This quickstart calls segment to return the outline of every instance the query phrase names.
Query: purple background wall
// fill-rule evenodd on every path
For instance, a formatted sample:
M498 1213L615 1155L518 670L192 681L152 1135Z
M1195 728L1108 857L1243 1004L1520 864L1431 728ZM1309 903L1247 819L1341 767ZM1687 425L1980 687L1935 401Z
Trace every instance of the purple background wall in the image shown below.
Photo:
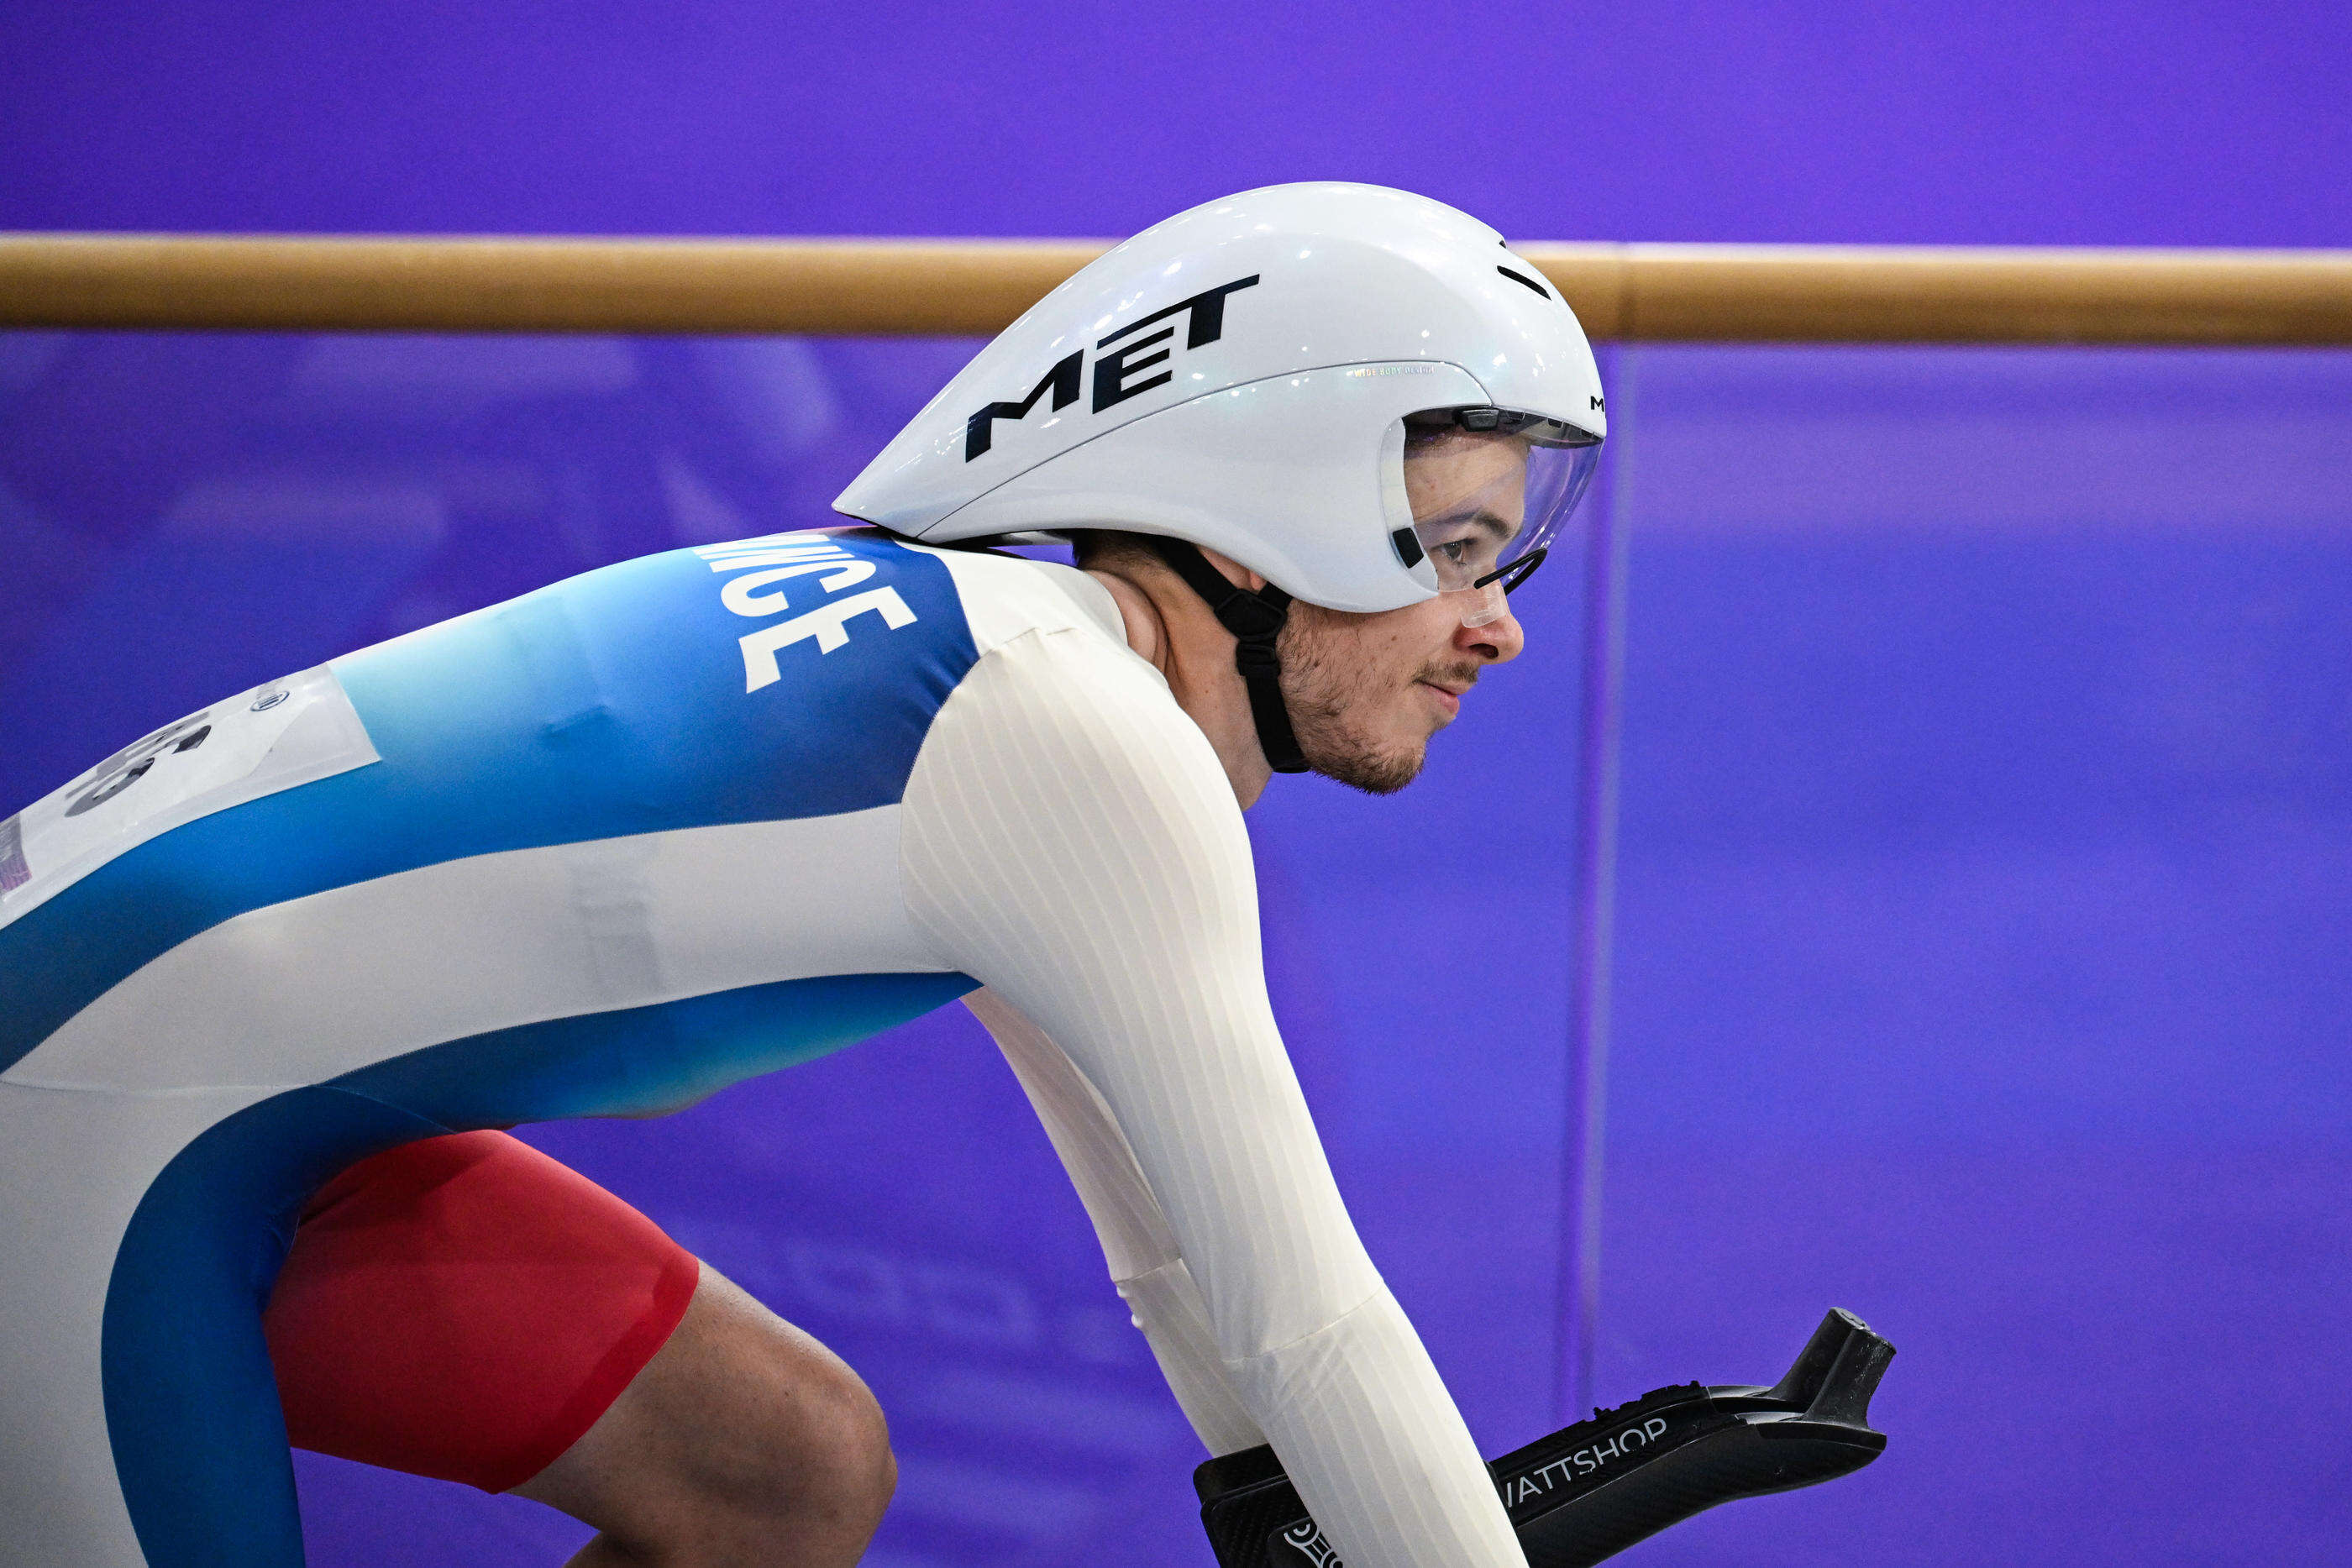
M1597 1392L1613 1401L1667 1380L1767 1375L1832 1300L1871 1316L1904 1347L1879 1408L1896 1447L1853 1482L1713 1514L1631 1553L1637 1563L2336 1562L2352 1520L2344 1418L2352 1078L2343 1058L2352 914L2352 361L2338 355L1672 350L1616 356L1612 505L1632 533L1621 906ZM2343 245L2352 214L2351 21L2340 6L1821 7L1708 4L1605 10L948 8L16 7L0 14L0 226L261 230L1121 234L1192 201L1276 178L1374 178L1458 201L1521 237ZM137 732L239 686L604 559L809 518L970 345L0 335L0 810L22 804ZM646 1125L565 1124L537 1134L852 1358L890 1406L907 1480L874 1559L890 1565L1203 1561L1182 1479L1194 1450L1105 1288L1081 1218L1006 1075L958 1014ZM1389 803L1295 780L1255 812L1277 1003L1363 1228L1491 1449L1555 1424L1579 595L1563 570L1525 596L1534 648L1441 743L1430 780ZM530 1504L305 1459L307 1521L319 1563L547 1563L583 1532ZM1466 820L1541 829L1497 854L1429 854Z

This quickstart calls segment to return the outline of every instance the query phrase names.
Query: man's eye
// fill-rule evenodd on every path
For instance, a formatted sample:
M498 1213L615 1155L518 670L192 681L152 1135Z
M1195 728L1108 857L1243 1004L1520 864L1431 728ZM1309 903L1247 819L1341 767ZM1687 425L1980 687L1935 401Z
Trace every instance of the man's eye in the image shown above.
M1467 557L1470 549L1468 540L1444 541L1434 548L1452 563L1461 564Z

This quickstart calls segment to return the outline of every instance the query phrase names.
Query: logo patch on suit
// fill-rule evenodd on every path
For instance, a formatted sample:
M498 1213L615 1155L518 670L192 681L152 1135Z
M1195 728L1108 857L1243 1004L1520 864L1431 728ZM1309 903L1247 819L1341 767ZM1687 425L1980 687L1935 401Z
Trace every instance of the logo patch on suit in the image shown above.
M829 596L873 578L877 566L845 550L830 535L808 529L699 548L694 551L716 573L730 574L720 589L721 604L736 615L761 620L793 609L787 583L810 577ZM836 599L817 600L813 592L799 591L803 603L815 601L812 608L740 637L748 694L779 681L781 651L802 642L814 642L820 655L831 653L850 642L849 623L859 615L876 615L887 630L899 630L919 619L894 588L884 586Z

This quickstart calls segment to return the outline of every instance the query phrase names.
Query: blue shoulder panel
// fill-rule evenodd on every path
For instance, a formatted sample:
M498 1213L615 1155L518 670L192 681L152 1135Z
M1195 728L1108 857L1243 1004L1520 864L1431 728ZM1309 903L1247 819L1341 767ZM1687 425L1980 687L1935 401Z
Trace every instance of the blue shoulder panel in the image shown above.
M94 998L183 940L250 910L432 863L474 855L672 829L836 814L897 802L933 716L978 657L950 575L940 560L872 534L787 535L651 557L604 569L347 657L334 665L383 761L204 817L131 850L0 931L0 1071L14 1063Z

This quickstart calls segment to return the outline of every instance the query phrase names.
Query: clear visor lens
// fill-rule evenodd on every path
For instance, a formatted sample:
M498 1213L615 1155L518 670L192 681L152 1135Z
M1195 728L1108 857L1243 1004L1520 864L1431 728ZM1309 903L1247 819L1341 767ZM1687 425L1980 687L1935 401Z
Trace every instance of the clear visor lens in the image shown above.
M1506 594L1534 570L1588 487L1597 463L1600 443L1583 432L1556 422L1502 416L1503 428L1464 428L1451 413L1408 418L1403 462L1405 491L1420 547L1434 568L1441 592L1457 603L1464 625L1478 627L1507 613Z

